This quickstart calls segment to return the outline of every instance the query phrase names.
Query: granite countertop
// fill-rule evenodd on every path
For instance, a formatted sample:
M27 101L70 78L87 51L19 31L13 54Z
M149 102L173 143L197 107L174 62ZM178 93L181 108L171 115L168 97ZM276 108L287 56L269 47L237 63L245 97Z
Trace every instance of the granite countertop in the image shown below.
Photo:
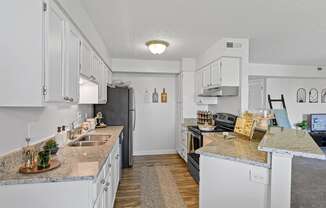
M86 147L74 147L66 146L60 149L56 157L62 162L61 166L57 169L45 173L30 175L26 175L18 173L19 166L20 164L13 165L10 169L2 171L0 174L0 185L5 185L26 184L37 183L60 182L67 181L90 180L94 180L102 168L115 143L119 138L119 136L124 127L121 126L111 126L106 128L93 130L87 133L87 135L111 135L109 141L105 144L100 146Z
M235 137L234 138L226 139L223 137L222 133L204 133L204 144L208 142L208 144L201 148L195 152L203 155L225 159L246 163L252 165L263 167L270 168L267 157L267 153L258 150L258 145L261 141L256 139L251 140L245 139L236 135L232 133Z
M274 153L288 154L294 156L326 160L326 156L325 154L314 141L310 135L306 131L293 129L288 129L276 127L271 127L267 132L258 147L259 150L267 152Z

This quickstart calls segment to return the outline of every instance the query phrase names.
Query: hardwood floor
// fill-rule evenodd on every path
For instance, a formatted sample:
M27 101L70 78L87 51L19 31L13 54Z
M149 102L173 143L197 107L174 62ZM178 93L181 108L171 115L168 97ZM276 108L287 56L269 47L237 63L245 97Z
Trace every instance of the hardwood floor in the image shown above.
M184 162L178 155L156 155L154 156L138 156L134 158L134 167L129 169L123 169L120 183L117 195L115 204L115 208L146 208L141 206L141 186L145 185L147 184L141 184L140 176L141 168L145 166L168 166L176 182L177 187L184 201L188 208L199 208L199 186L193 179L190 175Z

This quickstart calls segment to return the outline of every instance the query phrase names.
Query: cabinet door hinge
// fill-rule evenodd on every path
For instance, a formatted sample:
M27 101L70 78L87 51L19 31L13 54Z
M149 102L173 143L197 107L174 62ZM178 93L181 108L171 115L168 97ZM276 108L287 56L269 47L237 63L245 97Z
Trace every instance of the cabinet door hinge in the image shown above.
M47 3L43 2L43 11L46 12L47 10Z
M47 95L47 90L46 86L43 86L42 89L42 93L43 95Z

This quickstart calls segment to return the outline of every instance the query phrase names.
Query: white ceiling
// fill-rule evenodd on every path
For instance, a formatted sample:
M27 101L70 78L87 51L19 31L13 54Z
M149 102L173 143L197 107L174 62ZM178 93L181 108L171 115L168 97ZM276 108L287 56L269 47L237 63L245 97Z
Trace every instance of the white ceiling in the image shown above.
M196 57L206 50L210 45L223 37L238 38L250 38L251 62L263 63L286 64L326 65L326 0L321 0L81 0L99 32L104 39L113 58L157 59L174 60L184 57ZM170 42L170 46L165 54L158 56L151 55L145 47L145 42L152 39L162 39Z

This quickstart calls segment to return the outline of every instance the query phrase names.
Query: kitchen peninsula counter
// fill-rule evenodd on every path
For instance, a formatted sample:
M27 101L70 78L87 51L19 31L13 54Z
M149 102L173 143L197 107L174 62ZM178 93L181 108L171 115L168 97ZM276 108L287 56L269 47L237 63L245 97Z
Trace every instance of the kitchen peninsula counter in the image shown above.
M202 155L224 159L236 161L252 165L270 168L270 165L267 158L268 154L264 152L258 150L258 146L261 140L257 139L249 140L242 137L238 136L233 133L229 134L234 138L226 138L220 133L204 133L204 144L209 143L196 151L198 153Z

